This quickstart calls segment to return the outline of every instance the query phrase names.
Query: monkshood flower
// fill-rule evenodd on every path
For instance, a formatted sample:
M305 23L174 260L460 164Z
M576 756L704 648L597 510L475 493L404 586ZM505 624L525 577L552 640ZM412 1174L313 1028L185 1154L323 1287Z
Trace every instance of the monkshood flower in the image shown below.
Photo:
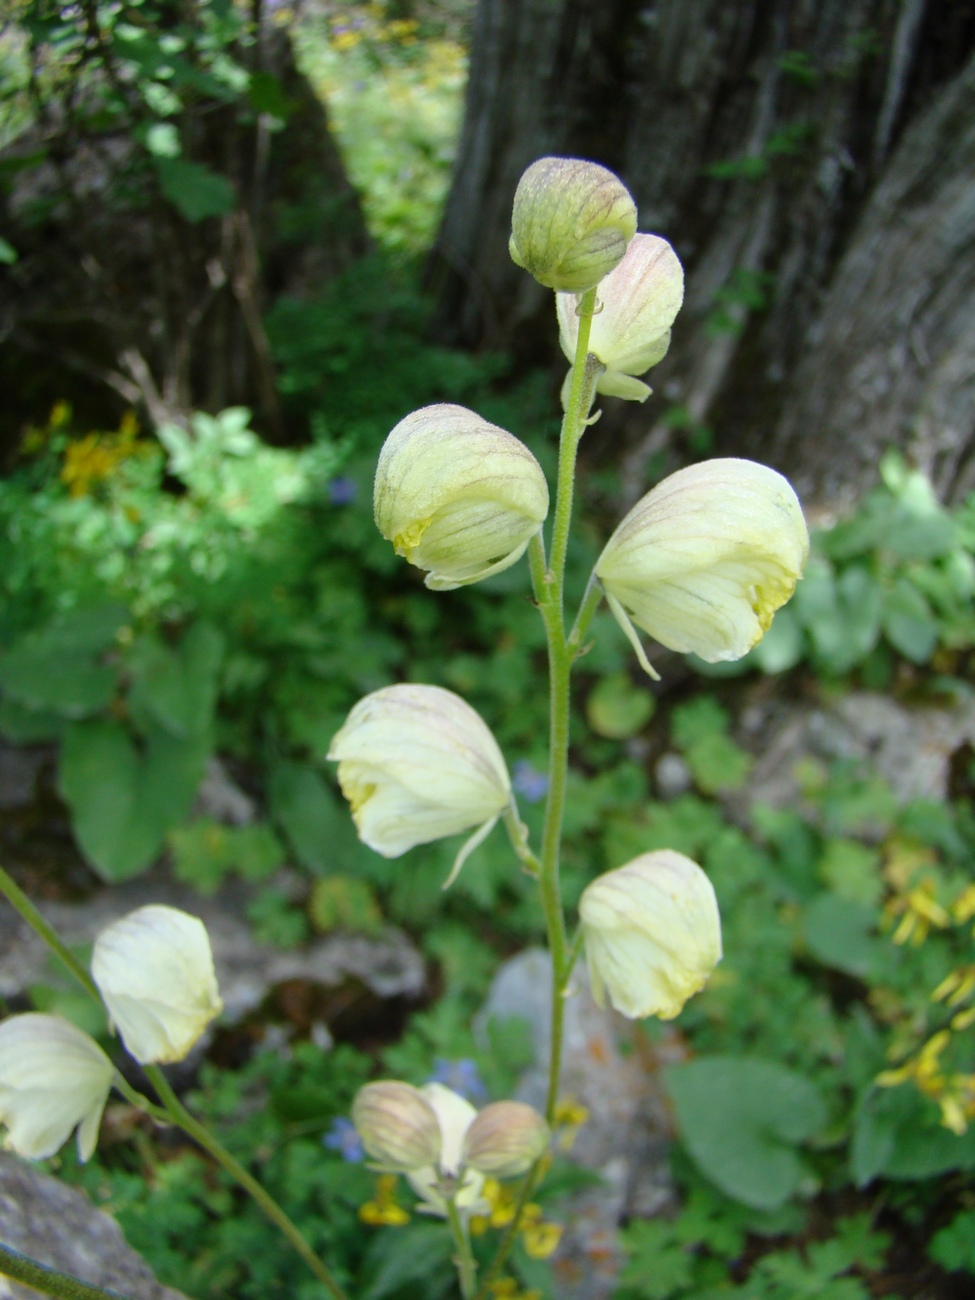
M43 1159L55 1154L76 1128L79 1158L85 1162L94 1152L102 1115L114 1072L111 1061L92 1038L69 1022L55 1015L29 1013L13 1016L0 1024L0 1122L7 1130L4 1144L28 1159Z
M513 261L546 287L562 292L581 293L595 286L618 265L637 229L637 210L630 193L614 173L591 161L547 156L530 165L519 180L514 199L509 251Z
M644 669L654 677L632 623L672 650L694 653L707 662L738 659L759 642L770 625L775 611L788 601L803 570L810 544L800 504L788 480L766 466L742 459L715 459L685 468L664 479L636 504L609 539L595 567L613 614L632 643Z
M148 905L131 912L102 931L95 941L91 965L92 976L128 1052L141 1064L177 1062L185 1058L207 1026L222 1009L208 934L201 920L169 906Z
M417 845L476 828L458 855L447 883L451 883L468 855L479 845L511 802L511 787L503 756L485 722L463 699L446 689L426 685L400 684L375 691L358 702L331 743L327 757L339 763L338 779L364 844L390 859Z
M377 528L401 556L427 572L425 585L434 590L449 590L481 580L510 567L520 558L548 515L549 491L542 469L528 448L515 436L460 405L437 404L415 411L398 423L386 439L378 461L374 490L374 512Z
M356 1095L352 1108L352 1121L366 1151L387 1172L404 1172L431 1165L439 1159L442 1142L438 1118L430 1103L419 1089L401 1081L382 1081L365 1085Z
M651 394L651 388L636 378L658 363L668 351L672 324L683 302L683 271L675 252L666 240L650 234L635 234L618 266L599 284L599 309L592 319L589 349L607 369L597 379L596 392L642 402ZM570 294L556 294L561 349L571 364L574 360L578 333L577 296Z
M452 1193L456 1207L465 1214L485 1212L486 1203L483 1199L484 1176L474 1169L463 1166L463 1147L466 1134L477 1113L474 1107L467 1100L440 1084L431 1082L426 1084L421 1090L435 1112L441 1135L441 1148L437 1160L426 1167L407 1171L408 1181L423 1201L425 1212L443 1216L447 1214L446 1196Z
M672 850L660 850L644 854L622 867L598 877L581 895L579 910L593 997L601 1007L607 997L619 1013L633 1019L656 1015L665 1020L676 1016L689 998L703 987L722 954L719 913L713 887L702 869L690 859Z
M491 1177L501 1179L518 1176L526 1171L546 1150L551 1140L551 1133L544 1119L533 1107L519 1101L501 1101L487 1106L479 1112L466 1131L463 1150L464 1163Z

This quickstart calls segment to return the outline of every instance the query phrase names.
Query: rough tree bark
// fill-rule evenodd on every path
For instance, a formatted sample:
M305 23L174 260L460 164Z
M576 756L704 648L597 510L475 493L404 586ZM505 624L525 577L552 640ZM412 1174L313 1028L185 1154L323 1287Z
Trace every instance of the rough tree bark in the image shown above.
M0 268L1 381L8 399L0 434L12 445L25 410L43 419L55 398L76 397L88 418L106 413L106 389L146 414L152 424L184 420L191 409L217 410L236 403L251 406L264 433L283 438L273 365L262 322L263 312L276 294L317 292L369 247L363 216L329 129L324 107L296 66L289 40L259 1L253 6L260 36L244 54L252 72L274 80L287 113L287 127L275 131L267 113L247 112L248 104L204 102L182 121L180 132L190 157L231 182L235 197L233 211L191 222L154 186L141 147L130 132L99 133L77 128L60 100L40 100L37 121L2 154L0 225L20 256L14 266Z
M681 455L681 430L713 430L715 451L764 458L791 474L807 499L853 495L873 481L878 450L893 442L909 448L933 470L945 495L973 487L972 314L964 309L975 285L972 52L975 47L975 2L963 0L659 0L652 6L636 0L480 0L475 21L470 85L456 177L430 267L440 337L489 346L511 337L522 356L543 356L553 336L549 298L510 263L506 250L511 197L523 166L544 152L593 157L621 173L638 201L641 227L670 237L685 263L688 290L669 356L653 374L659 396L646 408L609 409L592 442L627 447L623 490L632 498L643 490L651 467Z

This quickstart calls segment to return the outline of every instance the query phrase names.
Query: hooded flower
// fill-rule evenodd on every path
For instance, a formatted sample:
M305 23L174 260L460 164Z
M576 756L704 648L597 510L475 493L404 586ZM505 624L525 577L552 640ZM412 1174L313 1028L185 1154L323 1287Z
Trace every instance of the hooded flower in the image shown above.
M513 261L546 287L564 292L581 293L595 286L620 262L637 227L637 209L627 189L613 172L591 161L547 156L530 165L520 179L514 198L509 251Z
M594 569L607 595L610 608L633 644L645 669L653 675L629 619L665 646L681 653L692 652L709 663L740 658L760 640L770 625L775 611L789 600L808 556L808 534L798 499L786 479L766 466L742 459L716 459L688 467L667 477L636 504L608 541Z
M719 915L714 891L705 873L691 859L671 850L659 850L642 855L622 867L598 877L582 894L579 909L594 1000L602 1007L606 996L619 1013L632 1019L655 1015L665 1020L675 1017L688 999L704 985L722 954Z
M212 1019L222 1010L207 930L200 920L177 909L161 905L147 905L134 911L103 930L95 941L91 964L92 976L128 1052L141 1064L174 1062L184 1059Z
M548 515L549 497L546 479L535 457L515 436L459 405L441 404L423 408L405 417L388 435L379 457L374 486L374 515L379 530L409 562L427 571L426 585L435 590L448 590L480 580L507 569L518 560Z
M425 1203L428 1212L445 1216L447 1211L443 1189L456 1181L455 1204L464 1213L483 1213L487 1205L483 1200L484 1176L475 1169L463 1165L464 1138L477 1113L471 1103L443 1085L431 1081L421 1089L436 1115L441 1135L441 1151L437 1161L426 1167L407 1172L408 1181Z
M8 1130L5 1144L27 1159L43 1159L55 1154L76 1128L79 1158L85 1162L95 1149L102 1114L115 1070L110 1060L93 1039L69 1022L55 1015L29 1013L13 1016L0 1024L0 1121Z
M417 845L478 828L457 857L451 882L468 854L481 842L511 802L511 787L504 759L489 729L477 713L458 696L448 690L428 685L400 684L375 691L358 702L331 743L328 758L339 761L338 780L350 805L360 838L383 857L396 857Z
M595 385L600 393L643 402L653 390L636 378L661 360L669 347L671 327L683 301L683 270L669 242L651 234L635 234L620 264L599 284L599 309L592 319L589 349L606 367ZM577 296L561 293L556 295L561 349L571 364L574 360L578 335Z

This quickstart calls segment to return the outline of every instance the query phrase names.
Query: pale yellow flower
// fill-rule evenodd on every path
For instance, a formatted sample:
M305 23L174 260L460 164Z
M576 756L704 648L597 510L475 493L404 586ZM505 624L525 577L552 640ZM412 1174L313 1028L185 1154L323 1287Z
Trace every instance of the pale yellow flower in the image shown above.
M624 866L598 877L582 894L579 907L592 992L600 1007L607 999L622 1014L632 1019L655 1015L669 1020L678 1014L688 999L702 988L722 955L719 913L713 887L702 869L692 860L670 849L645 853Z
M95 941L91 966L92 976L128 1052L142 1064L175 1062L184 1059L210 1023L222 1010L208 934L201 920L180 910L162 905L148 905L131 912L102 931Z
M0 1123L8 1130L4 1144L28 1159L44 1159L54 1154L77 1128L77 1143L80 1160L86 1161L95 1149L101 1119L115 1069L109 1059L93 1039L65 1019L53 1015L28 1013L14 1016L0 1024Z
M457 857L451 881L467 856L486 835L511 801L511 786L504 759L490 731L478 714L455 693L428 685L400 684L375 691L358 702L330 745L328 758L339 763L338 777L363 842L385 857L397 857L413 846L477 828Z
M635 234L618 266L599 284L597 313L593 316L588 350L606 366L595 385L599 393L642 402L651 394L651 388L636 378L658 363L668 351L671 327L683 301L683 272L678 258L668 241L650 234ZM570 363L574 361L578 335L579 319L577 312L579 297L562 293L555 295L561 348Z
M776 610L790 598L808 557L809 537L798 499L786 479L766 466L740 459L716 459L685 468L664 479L635 505L606 544L595 568L613 613L636 650L645 669L654 676L633 627L634 623L671 650L694 653L709 663L740 658L764 636Z
M405 417L389 434L380 453L374 484L374 515L378 529L410 563L427 572L425 583L431 589L443 591L470 584L506 570L520 558L548 515L548 486L538 461L517 437L459 405L441 404L423 408Z

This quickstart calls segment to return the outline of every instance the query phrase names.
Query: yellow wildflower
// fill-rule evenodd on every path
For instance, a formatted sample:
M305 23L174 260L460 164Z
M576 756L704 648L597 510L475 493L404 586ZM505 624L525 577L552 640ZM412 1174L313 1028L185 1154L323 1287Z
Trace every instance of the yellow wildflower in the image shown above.
M371 1226L402 1226L408 1222L410 1217L407 1211L397 1203L395 1196L397 1179L395 1175L385 1174L377 1177L375 1198L359 1207L358 1216L362 1222Z
M975 916L975 882L965 887L952 904L951 909L953 919L959 924L963 924Z
M554 1116L554 1126L556 1130L559 1149L565 1151L571 1150L579 1130L589 1117L589 1109L571 1097L566 1097L558 1102Z

